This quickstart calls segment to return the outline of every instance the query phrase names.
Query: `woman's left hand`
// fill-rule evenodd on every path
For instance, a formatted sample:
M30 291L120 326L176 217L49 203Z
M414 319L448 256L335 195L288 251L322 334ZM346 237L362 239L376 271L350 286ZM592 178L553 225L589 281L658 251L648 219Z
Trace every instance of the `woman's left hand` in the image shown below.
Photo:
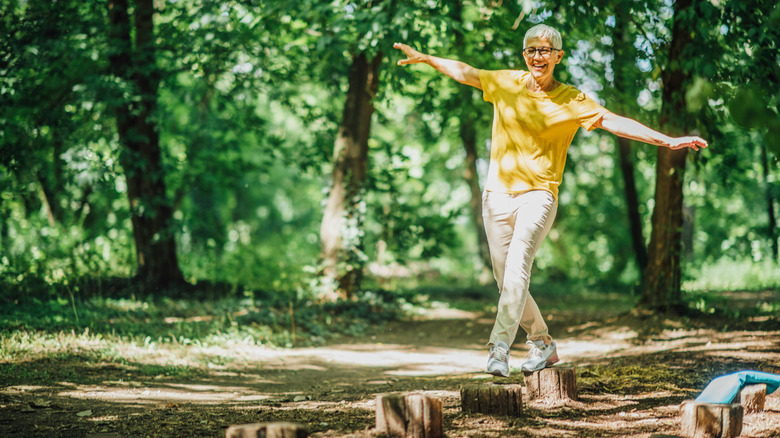
M698 152L700 147L704 148L708 147L708 143L703 139L699 137L695 136L686 136L682 137L672 138L668 146L671 150L677 150L685 148L691 148Z

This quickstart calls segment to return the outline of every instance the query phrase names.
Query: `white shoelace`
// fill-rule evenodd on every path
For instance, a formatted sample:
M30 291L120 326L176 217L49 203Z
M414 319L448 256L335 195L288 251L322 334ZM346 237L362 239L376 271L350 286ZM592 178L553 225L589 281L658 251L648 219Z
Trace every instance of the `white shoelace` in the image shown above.
M490 353L491 357L496 359L502 362L507 362L508 360L508 355L510 353L506 350L498 346L493 346Z
M526 344L530 346L531 346L531 348L527 356L528 359L533 358L542 357L543 355L542 349L539 348L537 344L533 341L527 341ZM545 349L549 347L550 346L545 346Z

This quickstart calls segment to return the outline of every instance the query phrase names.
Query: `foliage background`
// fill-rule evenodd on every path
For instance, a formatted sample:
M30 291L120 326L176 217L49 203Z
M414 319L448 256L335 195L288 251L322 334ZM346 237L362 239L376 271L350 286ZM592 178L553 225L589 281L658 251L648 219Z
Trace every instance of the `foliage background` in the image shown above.
M525 1L463 1L460 20L453 19L454 1L309 1L302 2L159 0L155 2L157 65L161 82L155 119L160 133L168 197L173 206L180 265L188 282L226 283L229 290L296 296L311 295L319 248L319 227L329 184L332 150L343 106L350 53L356 50L384 53L371 137L364 231L369 279L366 289L397 291L423 286L489 286L493 278L478 256L476 229L469 218L470 193L462 175L465 155L458 133L461 110L458 84L423 67L397 68L392 43L399 39L438 56L458 58L481 68L523 68L520 43L524 29L542 20L562 29L567 57L557 72L561 81L572 83L603 102L614 102L614 71L611 33L618 5L630 8L635 64L624 71L632 88L619 91L627 114L654 127L661 104L659 74L669 34L670 5L666 2L591 1L573 0L565 4ZM137 266L114 115L106 109L127 96L126 86L108 73L107 2L16 0L0 6L0 220L2 288L14 297L37 291L54 294L109 293L116 279L132 277ZM776 251L778 206L778 94L780 9L771 1L714 1L699 23L709 43L682 63L707 63L686 96L688 108L699 123L692 129L710 140L710 149L690 156L694 168L687 173L685 201L690 220L686 232L685 289L775 288L780 282ZM560 282L634 290L640 279L632 254L614 138L604 132L579 133L571 147L556 226L538 255L534 283ZM633 150L641 212L649 238L655 149L636 143ZM489 149L491 108L474 91L481 175L485 174ZM454 37L455 29L464 35L460 46Z

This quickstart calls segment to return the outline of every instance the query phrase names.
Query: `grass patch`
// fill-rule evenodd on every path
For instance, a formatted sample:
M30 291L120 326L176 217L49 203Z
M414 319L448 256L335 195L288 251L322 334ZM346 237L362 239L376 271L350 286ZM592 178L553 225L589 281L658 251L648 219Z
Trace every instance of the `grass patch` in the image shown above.
M340 336L361 336L367 329L412 313L419 313L427 303L415 295L384 292L365 292L357 300L332 303L317 303L299 294L288 293L268 294L247 292L238 296L178 298L164 297L148 298L88 296L82 290L80 295L59 296L52 294L8 295L0 310L0 363L16 365L11 371L7 366L0 374L0 381L7 383L54 381L61 377L72 382L77 376L60 376L56 366L40 366L44 360L53 360L63 364L80 363L87 367L92 364L116 364L136 375L186 377L207 369L223 368L240 361L256 362L257 347L280 348L320 345Z
M703 265L696 271L686 273L690 280L684 281L683 290L696 291L750 290L777 289L780 285L780 268L777 263L769 259L758 262L747 260L738 261L722 258L712 263Z
M592 394L610 393L620 395L638 394L665 390L672 391L687 390L701 386L704 378L686 370L652 366L592 366L578 369L577 382L579 391Z

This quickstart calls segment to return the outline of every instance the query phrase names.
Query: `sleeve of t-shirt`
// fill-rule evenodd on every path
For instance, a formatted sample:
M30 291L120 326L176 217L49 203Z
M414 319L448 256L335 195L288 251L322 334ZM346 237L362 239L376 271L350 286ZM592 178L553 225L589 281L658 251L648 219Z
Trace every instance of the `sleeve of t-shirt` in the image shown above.
M594 100L580 91L575 98L577 105L577 120L579 125L589 131L595 129L594 124L609 111Z
M485 70L479 70L479 77L481 85L483 92L483 98L485 101L493 103L493 93L496 88L497 80L496 82L496 77L499 71Z

